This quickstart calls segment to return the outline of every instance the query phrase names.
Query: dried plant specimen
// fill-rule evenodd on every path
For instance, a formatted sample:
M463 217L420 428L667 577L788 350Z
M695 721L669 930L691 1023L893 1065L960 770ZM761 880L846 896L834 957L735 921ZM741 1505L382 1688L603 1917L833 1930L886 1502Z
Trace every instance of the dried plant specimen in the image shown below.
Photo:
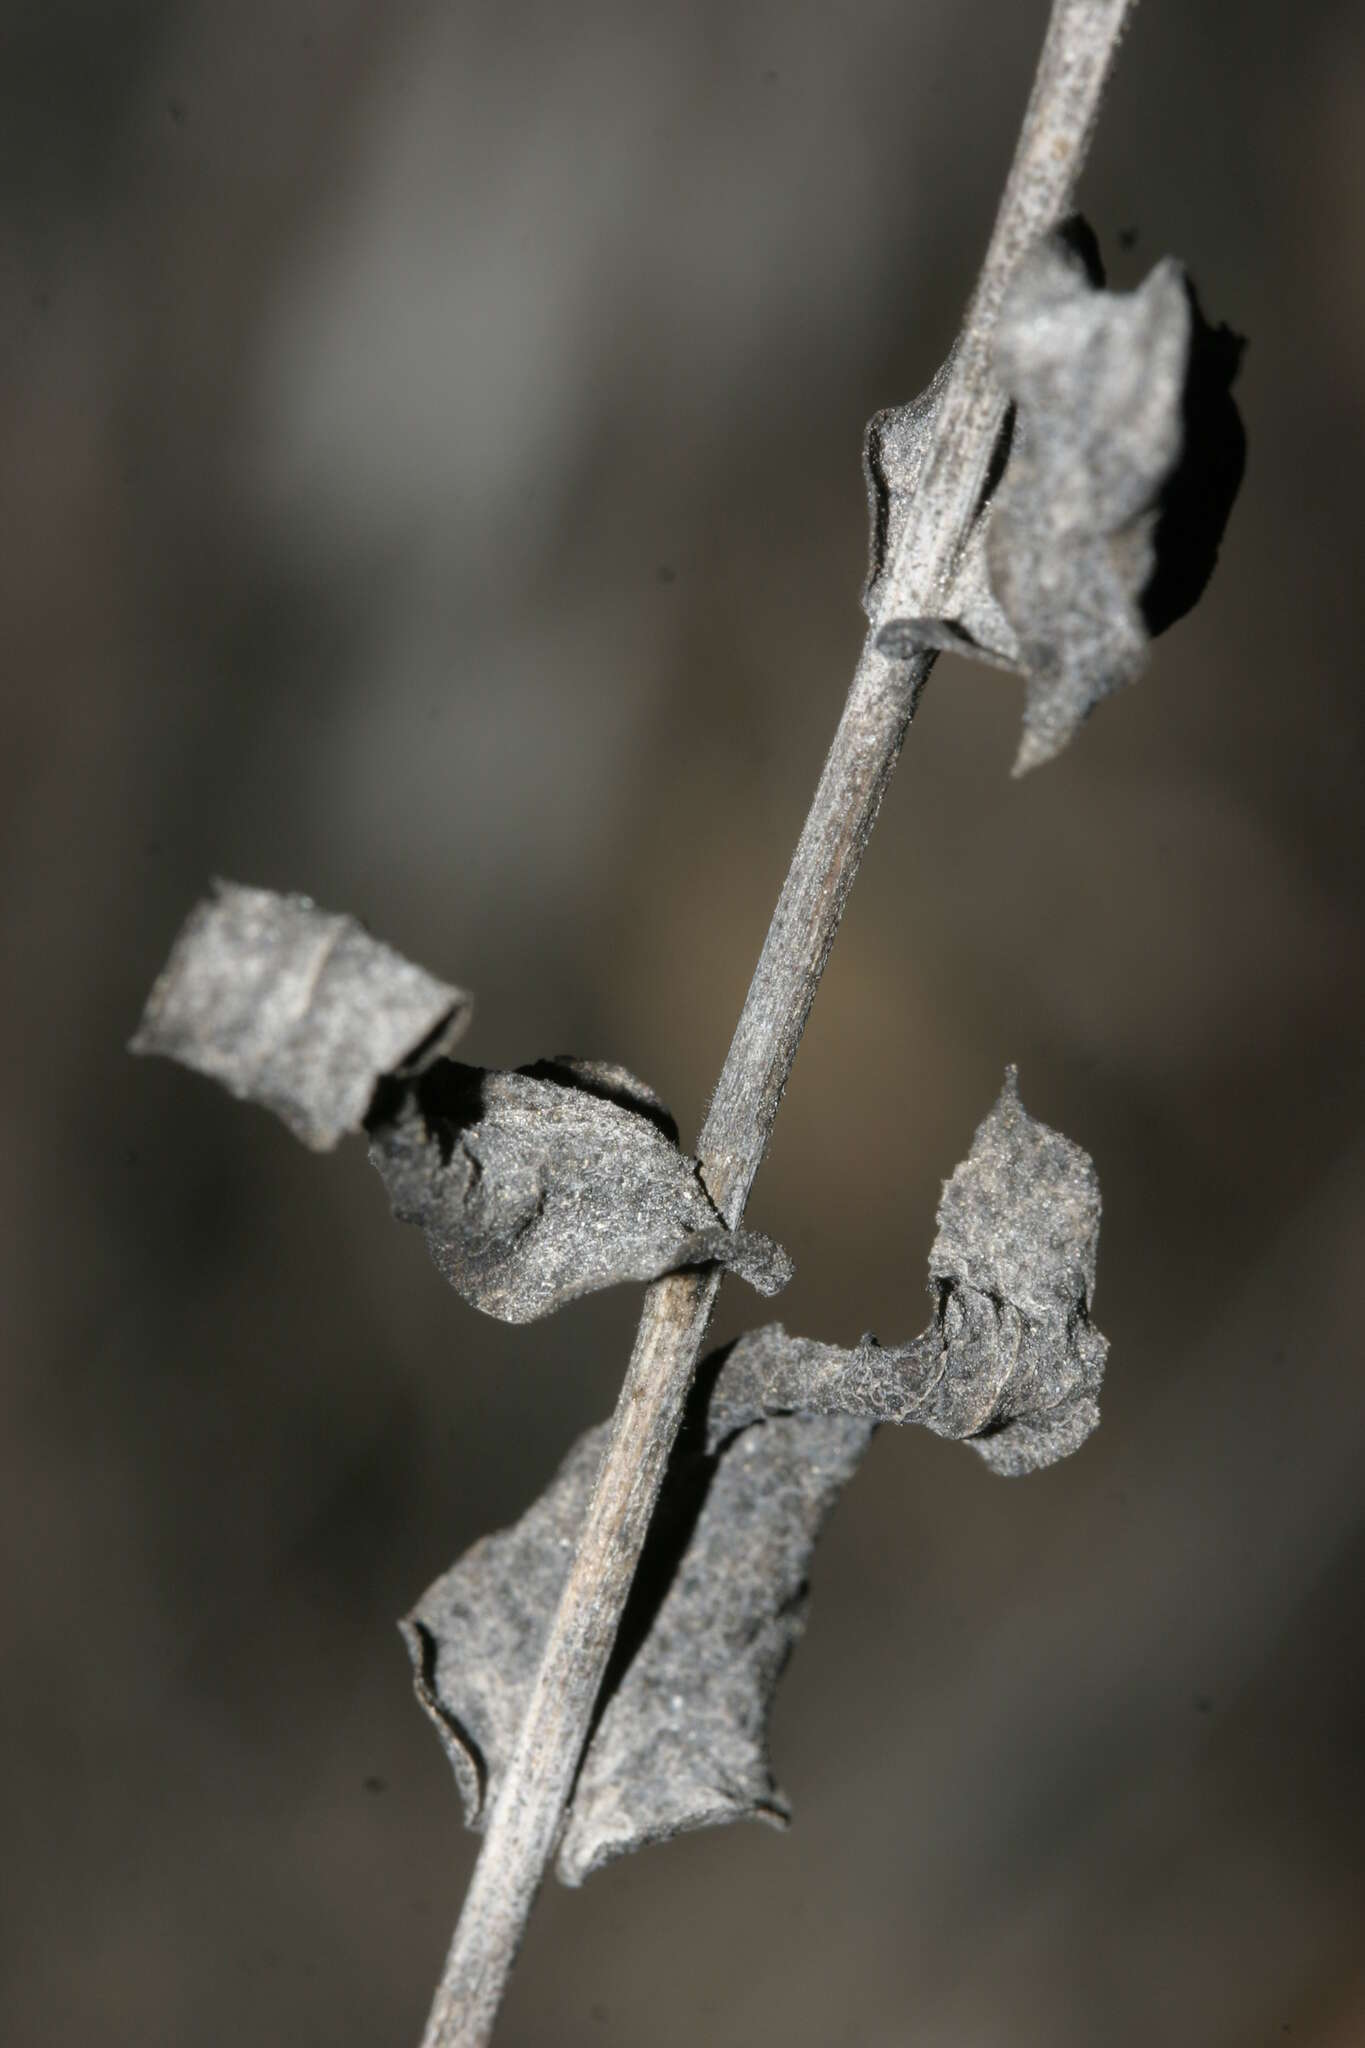
M1089 1321L1100 1213L1098 1181L1087 1154L1022 1110L1014 1073L943 1192L928 1273L938 1312L924 1336L896 1351L867 1338L853 1352L789 1337L779 1325L754 1332L700 1367L575 1786L556 1860L560 1877L573 1885L610 1858L690 1828L746 1817L785 1822L788 1807L773 1782L766 1742L767 1713L782 1669L805 1624L807 1568L820 1527L880 1422L919 1422L940 1435L966 1439L1002 1474L1038 1469L1075 1449L1098 1423L1097 1396L1107 1345ZM429 1588L403 1625L418 1695L449 1754L470 1824L479 1825L497 1795L571 1563L606 1439L601 1427L581 1437L554 1481L513 1528L484 1539Z
M779 1247L757 1233L729 1230L708 1196L694 1161L679 1151L672 1119L652 1091L617 1066L561 1058L516 1073L489 1073L441 1057L465 1030L473 1000L406 961L349 918L322 911L307 898L221 884L190 916L151 995L131 1048L171 1057L270 1109L317 1150L364 1125L396 1215L423 1228L436 1266L473 1306L509 1322L528 1322L587 1292L625 1281L649 1281L680 1267L719 1263L771 1295L790 1279L791 1263Z
M804 1621L807 1572L819 1527L880 1422L914 1422L967 1442L1001 1474L1034 1472L1074 1450L1095 1427L1107 1345L1091 1322L1100 1191L1089 1157L1024 1112L1012 1077L944 1191L929 1261L931 1320L909 1343L841 1348L767 1327L702 1361L709 1318L726 1269L772 1293L790 1272L784 1253L740 1224L847 897L914 712L940 650L967 652L1026 678L1020 769L1055 757L1094 706L1139 672L1150 638L1202 589L1240 473L1240 429L1228 396L1238 345L1205 325L1183 271L1164 261L1134 294L1108 293L1072 213L1076 184L1130 0L1055 0L1030 102L980 278L956 345L921 399L875 416L864 449L873 530L865 645L694 1154L684 1154L658 1097L623 1070L562 1058L509 1074L467 1067L448 1057L469 1019L469 998L302 899L225 886L192 916L151 996L134 1049L167 1054L269 1107L319 1150L363 1127L397 1215L421 1226L442 1273L474 1307L519 1323L613 1281L649 1282L634 1351L612 1423L582 1438L549 1488L513 1528L482 1542L429 1590L405 1625L420 1699L437 1724L484 1845L431 2010L423 2048L479 2048L488 2040L540 1881L552 1859L572 1884L612 1856L690 1826L786 1811L767 1759L766 1720L775 1681Z

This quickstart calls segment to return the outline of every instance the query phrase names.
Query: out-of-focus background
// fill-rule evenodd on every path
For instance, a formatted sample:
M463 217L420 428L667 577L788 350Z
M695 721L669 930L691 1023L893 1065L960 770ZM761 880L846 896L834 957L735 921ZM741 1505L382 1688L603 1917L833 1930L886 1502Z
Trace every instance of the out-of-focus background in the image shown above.
M312 893L478 995L467 1057L500 1066L566 1050L622 1061L654 1083L695 1135L860 643L863 421L924 386L949 345L984 244L1046 13L1041 0L416 5L409 0L10 0L0 13L4 1061L0 2036L12 2048L415 2042L473 1857L445 1762L412 1697L395 1619L464 1546L522 1511L579 1431L611 1408L639 1303L624 1289L524 1331L485 1321L448 1292L353 1145L322 1161L206 1083L123 1050L174 931L211 874ZM1027 1106L1092 1151L1106 1192L1096 1317L1113 1342L1102 1432L1063 1468L1006 1484L960 1447L886 1430L816 1555L811 1625L779 1695L774 1751L796 1826L699 1834L542 1899L504 2015L505 2048L860 2043L896 2048L1221 2048L1365 2042L1362 1422L1361 465L1365 404L1365 15L1349 4L1148 4L1130 32L1082 195L1118 284L1173 251L1249 345L1240 386L1249 468L1210 593L1057 765L1012 783L1019 685L945 660L928 689L825 982L750 1215L795 1253L787 1326L839 1342L918 1330L936 1194L1015 1059ZM772 1314L731 1284L718 1337Z

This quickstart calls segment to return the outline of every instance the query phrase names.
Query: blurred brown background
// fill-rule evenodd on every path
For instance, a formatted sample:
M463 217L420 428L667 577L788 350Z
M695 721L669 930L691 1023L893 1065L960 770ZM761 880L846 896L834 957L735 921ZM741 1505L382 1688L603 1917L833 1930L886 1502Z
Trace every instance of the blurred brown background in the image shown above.
M3 319L5 1159L0 2037L11 2047L415 2043L473 1854L436 1740L413 1704L394 1619L471 1539L519 1514L581 1428L610 1409L639 1304L625 1289L525 1331L483 1321L446 1290L353 1147L320 1162L263 1115L122 1048L179 921L212 874L313 893L479 995L467 1057L502 1066L565 1050L627 1062L697 1131L858 648L864 418L923 387L949 344L986 236L1046 12L1041 0L380 5L374 0L10 0L0 15ZM893 2048L1224 2048L1365 2042L1360 1277L1363 1220L1360 468L1365 410L1365 18L1357 7L1146 3L1127 42L1083 195L1120 284L1169 250L1189 262L1210 313L1244 331L1249 473L1210 594L1057 766L1012 784L1018 685L945 661L929 687L816 1010L750 1216L796 1254L787 1326L842 1342L918 1329L936 1194L1015 1058L1027 1106L1089 1147L1106 1189L1097 1317L1113 1344L1102 1433L1064 1468L1011 1485L953 1445L885 1431L817 1555L811 1627L780 1694L774 1751L797 1825L704 1833L543 1897L504 2018L505 2048L864 2043ZM718 1335L769 1313L731 1285Z

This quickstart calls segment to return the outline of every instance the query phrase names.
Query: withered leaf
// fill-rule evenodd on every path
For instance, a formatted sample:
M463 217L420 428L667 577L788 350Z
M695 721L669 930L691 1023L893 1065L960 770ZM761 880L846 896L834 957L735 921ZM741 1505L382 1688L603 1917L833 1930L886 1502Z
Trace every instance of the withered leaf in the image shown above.
M615 1856L687 1829L750 1817L785 1825L790 1810L772 1778L766 1726L778 1680L806 1623L809 1560L824 1521L871 1440L872 1425L848 1415L792 1416L741 1432L714 1461L698 1459L692 1477L701 1504L693 1522L682 1472L676 1478L659 1561L646 1557L642 1615L626 1611L626 1653L636 1632L644 1636L608 1700L583 1762L558 1863L559 1875L573 1884ZM651 1578L673 1563L658 1609L651 1610Z
M614 1856L691 1828L749 1816L784 1824L788 1807L771 1778L765 1726L777 1679L804 1626L806 1573L812 1548L829 1508L866 1449L873 1426L849 1416L791 1417L745 1430L711 1457L686 1433L674 1455L558 1849L557 1874L573 1885ZM451 1759L470 1825L481 1826L513 1745L562 1585L568 1572L607 1433L605 1424L582 1437L549 1488L513 1528L483 1540L427 1591L401 1628L413 1663L415 1688Z
M680 1267L720 1262L766 1294L776 1293L792 1275L787 1254L759 1233L729 1230L704 1189L695 1161L680 1152L658 1100L622 1070L562 1058L508 1074L441 1061L412 1083L390 1091L371 1123L371 1159L383 1178L397 1217L421 1226L438 1269L471 1304L508 1322L528 1322L589 1291L622 1281L648 1281Z
M652 1091L617 1066L565 1059L510 1073L487 1072L443 1058L468 1023L473 1000L404 960L348 918L323 911L306 898L221 883L189 917L151 994L131 1049L171 1057L274 1111L309 1145L322 1150L363 1127L397 1215L421 1225L442 1274L477 1308L511 1322L530 1321L580 1294L621 1281L648 1281L683 1266L721 1263L769 1295L792 1275L787 1255L761 1234L729 1230L705 1191L695 1161L680 1152L672 1119Z
M1061 237L1051 237L1024 259L1006 296L993 341L996 375L1017 406L1014 446L988 520L985 545L991 586L1014 629L1028 680L1023 735L1016 769L1025 770L1058 754L1098 700L1136 677L1145 657L1149 635L1140 600L1154 569L1153 541L1162 487L1177 465L1182 445L1182 406L1192 335L1191 299L1180 266L1165 258L1134 293L1111 293L1092 286L1080 255Z
M473 998L411 964L348 917L322 911L307 898L217 881L212 894L193 909L150 996L130 1050L167 1056L222 1083L232 1094L270 1108L305 1144L322 1151L361 1128L382 1077L420 1070L458 1041L470 1020Z
M884 1347L868 1336L852 1351L789 1336L779 1324L749 1334L735 1344L719 1369L708 1410L709 1441L774 1411L847 1412L878 1421L918 1423L945 1437L967 1440L997 1472L1011 1476L1041 1468L1072 1452L1096 1428L1107 1342L1090 1321L1100 1217L1100 1190L1092 1161L1079 1146L1029 1116L1019 1100L1016 1071L1010 1068L1001 1095L975 1136L970 1152L944 1186L928 1268L936 1315L927 1331L903 1347Z
M922 605L908 613L905 592L917 588L915 562L901 562L897 616L890 616L889 566L901 546L951 360L915 403L874 417L864 451L872 528L872 560L863 600L884 651L905 656L918 647L958 652L1025 674L1028 688L1016 774L1058 754L1096 703L1139 673L1156 620L1144 598L1153 584L1163 500L1186 451L1227 467L1223 450L1186 447L1194 345L1208 338L1184 273L1170 258L1158 264L1135 293L1103 290L1092 236L1078 221L1041 242L1019 263L991 341L995 377L1011 405L981 506L945 593L924 588ZM1208 556L1194 580L1202 588L1240 475L1240 453L1231 476L1212 474L1201 485L1216 532L1179 537ZM1220 399L1241 432L1225 390L1237 365L1235 343L1222 371Z
M1106 1343L1089 1322L1099 1219L1099 1185L1086 1153L1024 1112L1012 1068L999 1099L943 1191L929 1273L938 1311L923 1336L896 1350L867 1337L852 1351L788 1336L779 1325L756 1332L701 1364L586 1749L559 1849L559 1876L574 1884L611 1857L692 1827L743 1817L786 1819L768 1764L765 1727L778 1676L804 1624L807 1564L821 1523L881 1421L914 1422L971 1443L999 1473L1029 1472L1073 1450L1095 1426ZM605 1426L583 1436L547 1490L514 1527L481 1541L427 1591L402 1626L419 1697L451 1758L469 1822L478 1827L497 1793L570 1565L607 1435Z

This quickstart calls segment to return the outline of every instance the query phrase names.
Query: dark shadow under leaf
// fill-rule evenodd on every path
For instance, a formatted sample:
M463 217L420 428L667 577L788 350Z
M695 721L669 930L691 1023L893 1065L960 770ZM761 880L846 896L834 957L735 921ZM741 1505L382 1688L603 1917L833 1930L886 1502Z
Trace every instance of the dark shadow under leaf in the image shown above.
M1201 597L1214 571L1222 539L1244 476L1247 434L1231 390L1247 344L1225 324L1211 326L1203 313L1193 282L1186 278L1192 323L1189 365L1182 397L1182 447L1180 460L1161 490L1153 539L1153 568L1139 601L1148 632L1155 638L1188 613Z

